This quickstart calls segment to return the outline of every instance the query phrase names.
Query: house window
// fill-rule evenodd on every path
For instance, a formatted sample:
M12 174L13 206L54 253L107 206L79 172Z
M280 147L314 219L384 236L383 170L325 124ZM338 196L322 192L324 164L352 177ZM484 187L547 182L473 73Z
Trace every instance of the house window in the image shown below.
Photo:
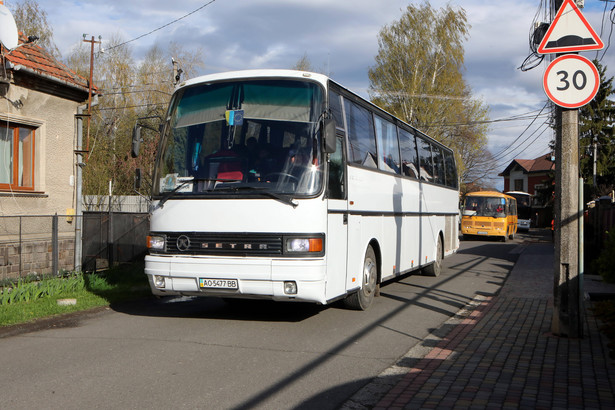
M35 147L35 129L12 124L0 123L0 189L21 190L34 190L34 169Z
M521 179L515 179L514 182L514 190L517 191L524 191L523 186L523 180Z

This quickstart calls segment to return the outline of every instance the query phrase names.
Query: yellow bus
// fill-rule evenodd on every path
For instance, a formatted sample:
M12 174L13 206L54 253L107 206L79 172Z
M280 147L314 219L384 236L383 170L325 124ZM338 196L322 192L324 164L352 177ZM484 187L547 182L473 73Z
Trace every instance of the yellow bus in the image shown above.
M466 194L462 210L461 231L465 239L469 236L493 236L498 237L504 241L508 239L514 239L514 236L517 231L517 203L514 197L497 192L485 191Z

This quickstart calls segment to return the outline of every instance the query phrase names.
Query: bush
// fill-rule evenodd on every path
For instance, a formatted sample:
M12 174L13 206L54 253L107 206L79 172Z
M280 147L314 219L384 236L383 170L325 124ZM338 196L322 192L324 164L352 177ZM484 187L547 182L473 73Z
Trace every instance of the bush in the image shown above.
M595 262L595 269L605 282L611 283L615 283L615 229L611 229L608 235L601 253Z

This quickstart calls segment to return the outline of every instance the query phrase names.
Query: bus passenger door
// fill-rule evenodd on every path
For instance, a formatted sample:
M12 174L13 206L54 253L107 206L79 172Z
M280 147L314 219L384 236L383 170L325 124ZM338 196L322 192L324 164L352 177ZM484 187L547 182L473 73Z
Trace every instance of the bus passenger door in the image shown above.
M346 281L347 259L348 223L347 183L345 151L342 137L336 138L336 151L330 155L328 166L327 185L327 211L328 215L326 248L327 268L327 275L326 298L331 299L345 293Z

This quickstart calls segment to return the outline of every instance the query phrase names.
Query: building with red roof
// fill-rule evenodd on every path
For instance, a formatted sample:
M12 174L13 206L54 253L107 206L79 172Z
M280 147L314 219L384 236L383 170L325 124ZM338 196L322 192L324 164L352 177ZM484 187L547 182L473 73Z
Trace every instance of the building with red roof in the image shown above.
M19 274L26 272L49 273L51 268L47 261L51 260L48 249L52 247L47 239L41 241L31 238L44 236L51 239L51 215L74 215L80 195L79 187L80 170L79 157L82 149L77 144L82 114L87 113L87 105L91 87L93 95L97 93L96 87L89 84L88 80L69 68L23 34L19 33L17 46L9 50L0 43L0 217L0 255L7 255L4 259L0 257L0 280L12 276L19 266ZM58 228L60 253L59 268L72 269L75 241L74 218L61 216ZM25 249L42 249L42 251L24 256ZM19 236L19 246L9 241ZM21 237L30 237L27 245ZM14 226L20 226L16 232Z
M549 199L552 194L552 186L554 178L555 166L554 158L552 154L547 154L533 159L514 159L499 176L504 177L504 192L511 191L519 191L526 192L532 195L532 226L537 227L548 227L553 217L552 203Z
M551 154L547 154L534 159L514 159L499 176L504 176L504 192L511 191L520 191L529 193L534 196L540 190L545 188L547 184L551 181L555 170L555 165Z

